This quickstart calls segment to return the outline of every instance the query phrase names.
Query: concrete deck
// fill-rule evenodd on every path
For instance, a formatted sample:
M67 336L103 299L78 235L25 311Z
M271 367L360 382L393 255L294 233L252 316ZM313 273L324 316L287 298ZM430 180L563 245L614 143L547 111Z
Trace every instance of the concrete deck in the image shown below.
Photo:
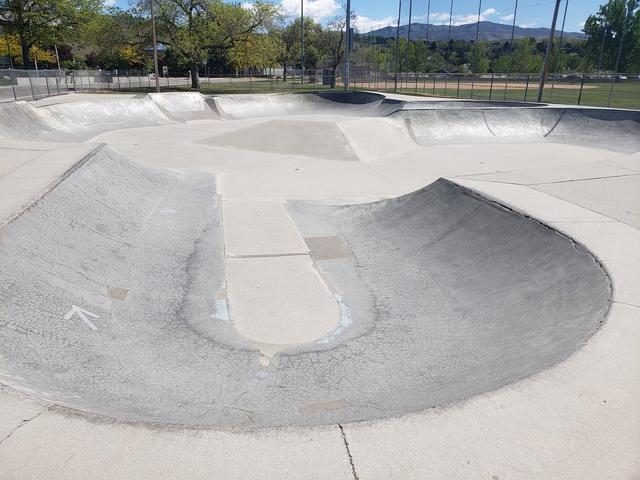
M62 101L10 106L5 113L23 119L0 127L0 378L0 477L9 479L268 478L366 479L483 478L636 479L640 474L640 146L640 114L546 113L543 106L514 114L476 103L466 115L464 105L384 103L379 97L362 97L358 107L325 98L267 96L252 103L245 98L229 97L213 102L197 96L150 98L72 95ZM331 140L309 151L290 131L297 125L304 131L324 131ZM453 128L480 113L485 119L461 134ZM602 141L582 142L579 128ZM65 317L74 304L88 313ZM511 132L494 122L504 118Z

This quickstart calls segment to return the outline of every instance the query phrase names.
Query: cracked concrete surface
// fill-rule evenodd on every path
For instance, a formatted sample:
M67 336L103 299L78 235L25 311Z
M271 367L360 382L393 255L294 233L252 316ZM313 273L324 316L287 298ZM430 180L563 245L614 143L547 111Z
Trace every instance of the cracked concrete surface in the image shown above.
M194 95L139 98L79 96L60 97L49 111L46 102L36 102L18 128L1 126L1 135L17 138L3 143L0 164L24 193L17 202L0 189L3 206L11 215L49 189L61 167L43 161L39 177L37 151L80 159L88 144L55 145L42 139L85 140L101 129L107 132L91 140L108 143L94 163L89 161L0 231L4 255L0 292L4 340L0 344L0 369L30 397L46 400L43 407L10 389L0 395L0 432L14 432L0 444L0 476L8 478L352 478L475 478L634 478L640 471L638 446L639 350L640 295L636 189L638 137L637 114L574 109L510 108L485 102L386 102L376 95L356 97L357 107L344 102L347 97L298 96L228 97L214 101ZM333 297L338 327L314 342L271 351L238 335L228 291L243 285L224 273L223 260L259 261L271 258L269 276L302 278L281 259L293 254L318 272ZM285 121L284 115L319 113L318 121L338 126L359 161L343 162L286 151L242 151L202 143L203 139L260 124L251 115ZM91 102L101 103L95 112L129 112L130 119L80 125L74 138L64 131ZM146 416L236 428L233 432L121 422ZM252 433L243 428L282 424L324 423L328 426L265 429ZM289 334L266 316L252 315L269 334ZM314 307L292 303L290 313L313 322ZM464 309L449 326L438 313L446 305ZM27 309L21 298L36 292L38 309ZM295 224L283 212L282 203L297 198L308 203L289 202ZM390 388L422 370L424 374L404 388ZM78 414L55 405L67 405L102 416ZM64 322L69 302L78 309ZM464 137L451 137L458 127L468 130ZM145 122L147 109L152 127L132 128ZM37 233L43 225L51 225L45 238ZM370 420L346 424L352 415ZM281 391L260 390L267 383Z

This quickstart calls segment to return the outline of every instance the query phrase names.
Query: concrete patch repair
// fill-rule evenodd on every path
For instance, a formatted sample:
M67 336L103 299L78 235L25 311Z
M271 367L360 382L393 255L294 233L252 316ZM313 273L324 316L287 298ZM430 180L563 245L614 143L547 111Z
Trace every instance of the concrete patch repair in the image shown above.
M300 434L318 438L328 459L335 446L346 478L419 478L425 454L443 478L491 478L490 465L503 465L505 477L540 478L546 457L564 473L557 478L582 478L574 450L599 452L601 442L615 436L619 449L592 472L613 471L606 465L616 461L616 479L638 474L637 422L627 422L640 392L636 369L640 289L637 278L638 200L633 193L640 184L640 112L475 102L417 101L360 93L203 97L198 94L165 94L136 98L67 96L54 105L38 102L0 105L0 135L5 143L0 158L11 158L11 151L32 151L0 166L1 223L0 239L0 405L8 405L0 420L0 466L26 453L37 435L50 435L70 424L95 446L111 435L136 436L142 444L158 445L155 437L193 430L200 435L236 435L234 442L262 441L263 452ZM267 478L338 478L330 472L276 471ZM520 430L538 450L513 447L511 429ZM449 442L475 461L466 477ZM197 442L195 434L158 448L188 449ZM565 439L556 456L541 447L552 438ZM250 464L223 478L251 478ZM197 464L199 473L218 471L215 460ZM11 461L8 479L29 471ZM604 198L599 186L624 185ZM498 447L487 454L487 433ZM399 153L383 147L403 144ZM388 469L400 457L403 468ZM501 411L505 422L490 418Z

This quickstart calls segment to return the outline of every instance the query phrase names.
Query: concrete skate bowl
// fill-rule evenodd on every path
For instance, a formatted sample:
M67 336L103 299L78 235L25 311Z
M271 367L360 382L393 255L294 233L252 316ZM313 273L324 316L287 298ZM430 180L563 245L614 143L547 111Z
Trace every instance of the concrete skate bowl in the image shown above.
M335 206L290 202L289 211L327 282L340 297L339 327L316 342L292 346L276 355L265 366L257 349L238 334L219 302L225 286L224 250L215 180L211 174L158 169L121 157L105 147L90 155L33 205L0 230L0 382L39 400L77 411L125 421L251 429L278 426L318 425L382 418L450 404L533 375L566 359L592 336L606 318L611 292L609 278L596 259L576 242L535 221L498 205L443 179L413 194L368 204Z
M156 126L195 120L220 118L216 110L212 99L205 97L198 93L161 93L163 94L110 96L90 95L87 100L76 100L76 96L55 97L38 102L19 102L0 104L0 138L16 139L62 141L84 141L104 132L112 130Z
M402 110L393 113L389 116L404 123L414 140L421 145L449 144L506 143L519 143L547 141L551 142L578 145L586 145L620 151L633 152L640 150L640 111L611 110L587 108L563 108L557 107L515 108L436 109Z
M253 95L230 95L215 97L215 103L218 111L224 118L233 119L297 115L341 115L364 116L383 116L402 108L405 102L394 100L386 99L384 95L366 92L353 92L348 94L341 92L314 92L316 93Z

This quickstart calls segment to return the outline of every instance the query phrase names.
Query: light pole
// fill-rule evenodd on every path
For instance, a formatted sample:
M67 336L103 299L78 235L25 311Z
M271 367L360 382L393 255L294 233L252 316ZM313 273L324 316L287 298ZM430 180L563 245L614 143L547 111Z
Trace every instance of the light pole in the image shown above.
M411 34L412 10L412 6L413 0L409 0L409 18L408 22L407 41L407 47L405 57L405 65L407 69L407 73L411 72L410 71L410 56ZM406 86L408 89L408 78L407 80Z
M479 0L477 20L476 30L475 37L475 42L474 46L475 50L475 65L474 70L479 70L479 48L478 44L479 38L479 31L481 18L482 0ZM475 78L475 74L476 72L472 70L472 74L471 91L470 97L473 98Z
M399 0L398 18L397 22L396 39L396 59L395 72L394 87L394 91L397 92L399 70L400 54L400 43L399 45L401 14L402 4L402 0Z
M301 82L304 86L304 4L304 0L301 0L300 5L301 3L301 19L300 17L301 23Z
M539 87L537 101L538 103L542 102L544 87L547 73L548 73L549 66L553 49L553 45L558 14L561 0L556 0L550 33L546 51L544 59L543 69L541 75Z
M351 0L347 0L346 7L346 19L345 23L346 35L345 58L344 69L344 88L345 92L349 92L350 74L350 59L351 37L351 29L350 25L351 15Z
M429 57L429 32L430 24L429 26L430 18L431 0L428 0L427 9L426 23L425 46L425 73L429 72L428 71Z
M156 92L160 92L159 70L158 66L157 43L156 30L154 8L154 0L150 0L150 10L152 26L152 35L153 53L155 80L155 86Z

